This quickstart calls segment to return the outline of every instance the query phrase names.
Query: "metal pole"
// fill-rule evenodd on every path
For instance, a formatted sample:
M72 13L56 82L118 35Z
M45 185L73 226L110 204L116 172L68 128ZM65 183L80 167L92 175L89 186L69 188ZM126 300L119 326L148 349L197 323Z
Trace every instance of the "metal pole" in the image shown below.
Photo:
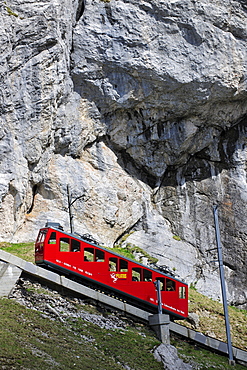
M154 283L156 287L158 300L158 314L162 314L162 303L161 296L160 281L158 280L157 279Z
M73 222L73 216L71 210L71 205L72 205L71 201L71 197L70 192L69 185L67 185L67 189L68 203L69 217L70 223L70 227L71 233L72 235L74 231Z
M226 329L227 341L229 360L229 364L234 366L235 362L233 356L231 337L230 328L229 318L228 313L228 309L226 293L225 279L224 274L224 270L222 254L222 250L220 237L220 233L218 219L218 209L217 211L218 206L213 206L214 219L215 225L216 238L218 254L218 257L220 273L221 286L223 303L225 320Z

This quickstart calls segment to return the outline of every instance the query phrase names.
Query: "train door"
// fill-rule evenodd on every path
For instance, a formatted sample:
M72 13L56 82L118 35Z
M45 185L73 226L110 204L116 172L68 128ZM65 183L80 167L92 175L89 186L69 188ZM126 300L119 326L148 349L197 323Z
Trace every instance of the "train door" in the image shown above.
M186 286L179 286L178 291L178 307L179 313L185 317L189 316L188 315L188 287Z
M106 278L106 269L105 256L105 252L98 248L93 246L91 247L92 246L88 247L84 247L83 256L83 267L85 275L94 279L101 283L104 283Z
M81 248L81 244L79 240L74 239L66 235L60 234L58 233L57 237L58 241L57 240L58 246L59 260L61 260L66 269L67 268L72 269L73 271L77 269L78 261L81 257L80 253L79 253Z
M132 267L131 280L132 280L131 289L131 294L135 296L146 301L149 301L154 298L154 285L152 281L152 272L149 270L144 268L138 267Z
M44 259L44 245L47 232L47 229L41 229L38 235L37 239L35 243L35 262L38 263L42 263Z

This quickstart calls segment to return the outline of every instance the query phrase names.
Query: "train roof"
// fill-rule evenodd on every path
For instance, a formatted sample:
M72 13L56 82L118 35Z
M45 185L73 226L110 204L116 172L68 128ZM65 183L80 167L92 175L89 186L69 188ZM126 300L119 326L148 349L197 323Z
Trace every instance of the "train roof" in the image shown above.
M93 242L83 238L83 236L76 234L69 233L63 230L60 226L56 227L52 225L50 226L50 225L41 229L52 229L59 232L74 238L85 242L93 246L117 256L134 263L142 267L146 268L155 272L158 272L163 275L177 281L181 282L186 285L188 285L188 284L181 280L173 276L168 273L165 273L161 271L157 268L157 269L144 265L141 263L137 261L135 261L127 257L117 253L113 251L111 251L111 248L108 249L104 247Z

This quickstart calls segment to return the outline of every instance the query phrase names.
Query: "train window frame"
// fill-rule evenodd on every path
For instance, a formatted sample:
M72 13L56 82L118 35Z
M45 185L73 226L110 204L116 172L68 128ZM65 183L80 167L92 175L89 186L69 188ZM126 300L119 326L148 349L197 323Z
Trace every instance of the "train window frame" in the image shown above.
M179 298L182 299L186 299L186 288L184 286L180 286L179 289Z
M118 268L118 258L114 257L109 257L109 271L114 272L119 271L117 270Z
M70 252L70 238L66 237L60 237L59 242L59 251L62 252Z
M168 292L176 291L176 284L174 280L166 278L165 283L165 291Z
M39 234L37 242L40 243L44 242L47 234L47 230L41 230Z
M98 262L105 262L105 252L99 249L96 249L95 252L95 261Z
M71 239L71 252L80 252L81 246L81 245L80 241L79 241L75 239Z
M161 277L157 277L156 280L157 282L157 280L160 281L160 291L165 291L165 278Z
M84 248L84 261L87 262L94 262L94 251L95 249L91 247L88 247Z
M57 233L55 232L51 232L51 233L48 240L48 244L52 245L55 244L56 244L57 237L56 239ZM54 237L55 235L55 239Z
M132 267L132 273L131 271L132 281L135 282L139 282L143 280L141 280L142 278L142 269L138 267Z
M143 281L146 282L152 282L152 272L146 269L143 269Z
M123 259L119 259L119 272L128 272L128 261L127 261Z

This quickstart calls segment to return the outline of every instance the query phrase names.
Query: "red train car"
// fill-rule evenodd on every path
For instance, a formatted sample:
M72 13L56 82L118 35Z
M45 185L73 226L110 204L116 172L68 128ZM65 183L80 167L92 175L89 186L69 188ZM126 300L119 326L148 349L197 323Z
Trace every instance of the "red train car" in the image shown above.
M188 286L184 282L163 273L158 270L150 268L139 263L110 251L73 234L66 233L57 226L42 228L40 231L35 244L35 261L37 265L46 266L60 271L67 274L71 274L98 284L116 293L126 296L126 300L135 301L145 309L149 308L153 312L157 310L158 305L156 288L154 283L158 280L160 281L162 306L163 312L171 315L177 318L186 318L188 315Z

